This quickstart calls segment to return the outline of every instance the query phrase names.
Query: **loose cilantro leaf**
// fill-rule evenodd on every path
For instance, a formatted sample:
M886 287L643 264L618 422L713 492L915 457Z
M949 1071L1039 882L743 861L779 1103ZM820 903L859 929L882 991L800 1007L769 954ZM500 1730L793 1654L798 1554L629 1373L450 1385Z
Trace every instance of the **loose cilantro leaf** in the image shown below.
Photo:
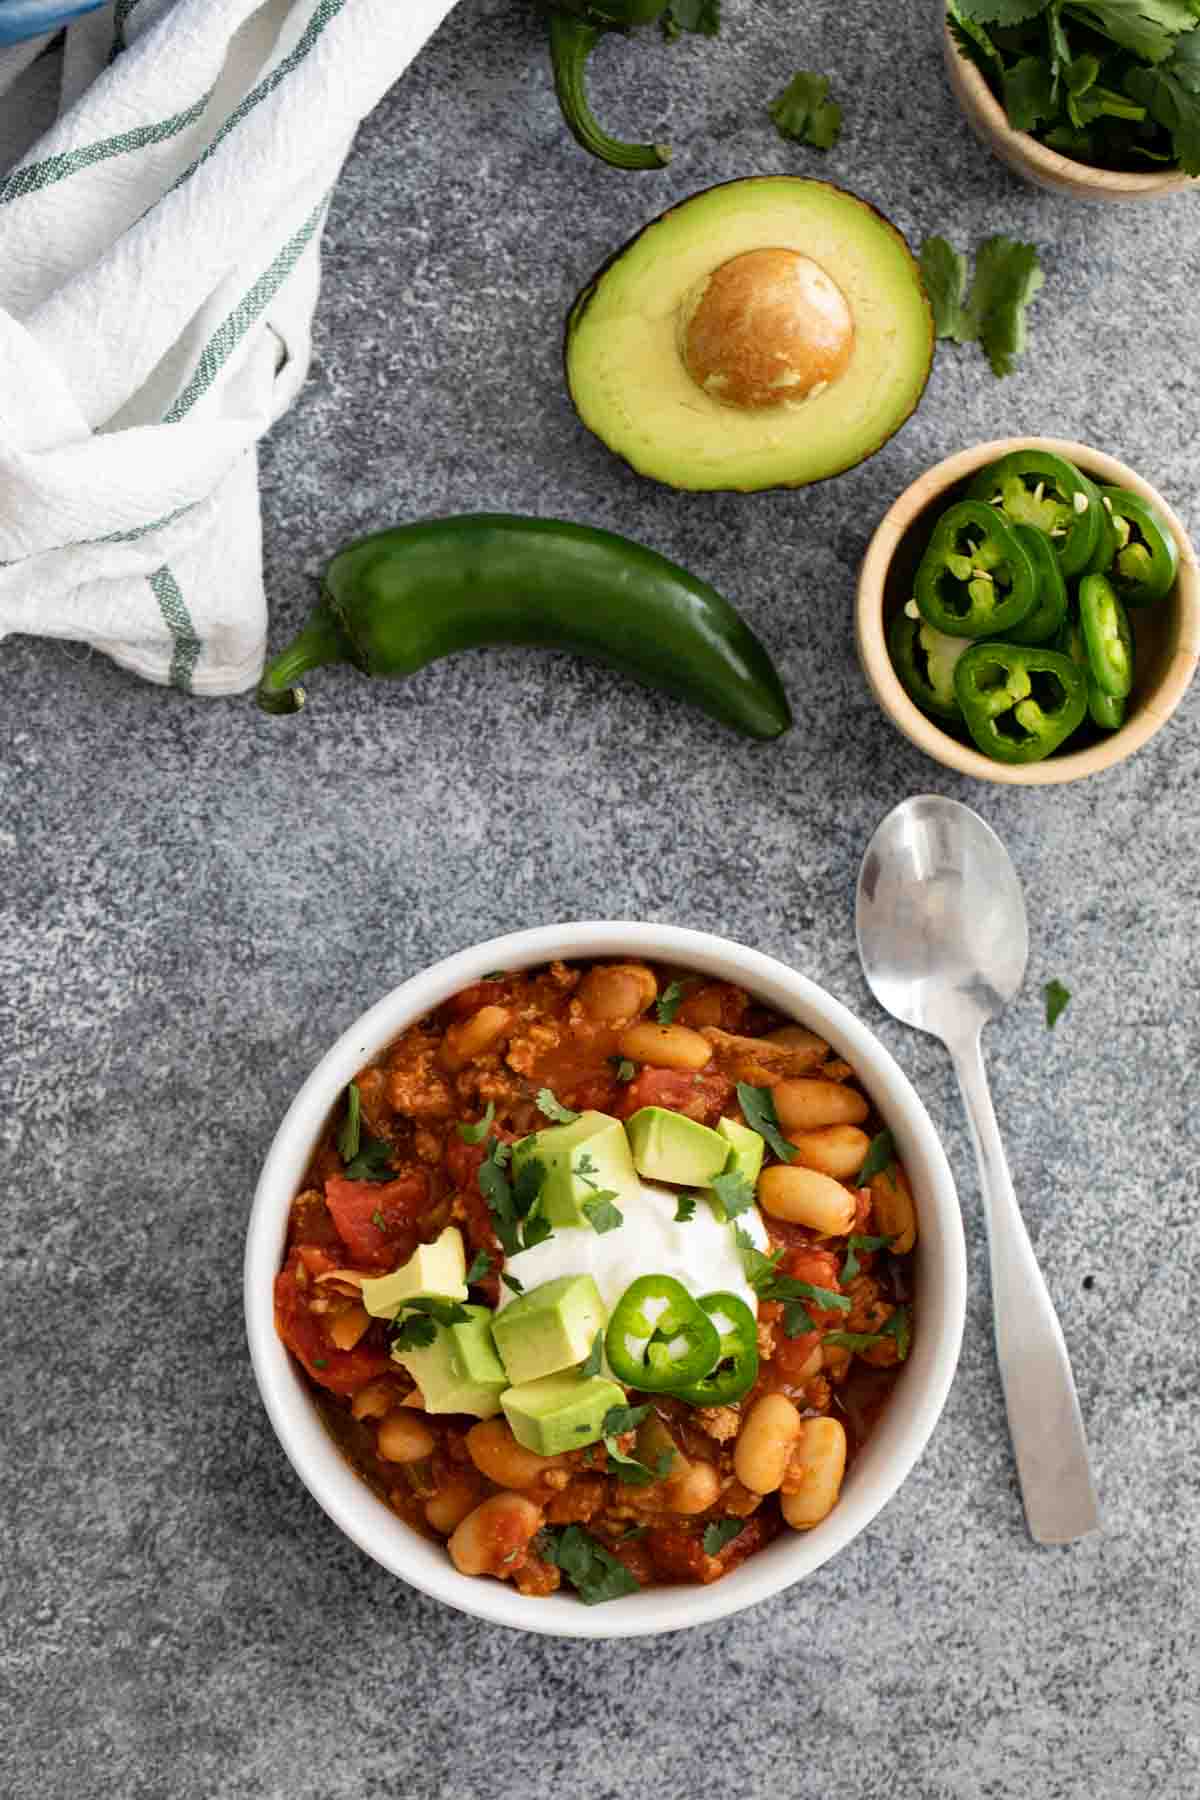
M984 25L1015 26L1035 17L1047 10L1051 0L957 0L958 11L964 16Z
M705 1529L702 1540L704 1551L711 1556L717 1556L726 1545L742 1533L746 1522L744 1518L728 1518L711 1522Z
M959 342L963 341L963 301L965 296L967 276L966 260L943 237L935 236L925 240L920 251L919 265L922 279L933 310L935 335L939 339L947 338Z
M477 1144L484 1141L487 1136L495 1116L494 1102L489 1101L484 1115L475 1123L458 1123L456 1129L460 1139L469 1144Z
M1053 1029L1058 1019L1069 1004L1071 998L1070 991L1056 979L1044 984L1045 1011L1047 1028Z
M474 1285L482 1281L491 1273L492 1265L492 1258L489 1252L481 1249L475 1256L466 1273L465 1280L468 1286Z
M324 1358L312 1358L312 1366L318 1368L324 1368L328 1366L328 1359Z
M501 1271L500 1280L512 1293L519 1296L525 1292L524 1285L520 1279L506 1271Z
M825 1310L850 1311L852 1303L849 1298L834 1291L781 1274L778 1265L783 1253L781 1249L768 1257L758 1250L749 1236L741 1227L735 1227L735 1240L740 1250L747 1280L761 1299L785 1303L784 1330L790 1338L802 1330L817 1329L802 1303L809 1300ZM788 1308L792 1309L790 1322Z
M670 0L664 11L661 21L664 38L669 42L675 41L684 32L713 36L718 34L721 22L721 0Z
M661 1024L669 1024L673 1022L684 997L681 982L672 981L657 1000L655 1008L657 1020Z
M436 1335L436 1325L432 1319L418 1315L414 1315L401 1323L391 1340L391 1346L394 1351L402 1351L419 1348L427 1347L434 1342Z
M502 969L487 973L480 978L482 982L496 982L504 979L508 972Z
M509 1162L510 1148L492 1139L488 1144L487 1154L478 1174L479 1185L487 1202L496 1234L507 1256L512 1256L552 1236L552 1227L541 1210L540 1193L546 1174L545 1164L536 1156L524 1162L514 1181L510 1181L504 1165Z
M762 1136L777 1156L789 1163L796 1158L797 1150L781 1133L770 1087L756 1087L739 1081L736 1091L747 1124Z
M837 1330L825 1333L824 1342L856 1352L860 1352L890 1337L896 1340L898 1360L902 1361L907 1358L911 1339L911 1321L907 1306L899 1306L878 1332L858 1333Z
M343 1168L347 1179L358 1181L385 1182L394 1178L394 1171L391 1165L392 1146L363 1132L360 1139L360 1147L357 1153Z
M1004 71L1002 79L1002 96L1010 125L1016 130L1030 132L1039 124L1054 118L1057 103L1051 67L1041 56L1026 56Z
M338 1135L337 1144L339 1154L344 1164L351 1162L358 1155L360 1143L361 1098L356 1083L352 1082L347 1086L347 1113Z
M763 1285L768 1285L778 1276L778 1266L783 1254L782 1248L767 1255L760 1251L748 1233L742 1227L735 1227L735 1241L740 1252L744 1272L751 1287L763 1298Z
M784 1303L783 1316L783 1327L785 1335L790 1339L806 1333L816 1331L818 1327L807 1308L801 1300L792 1300Z
M855 1180L855 1185L859 1187L866 1186L872 1178L890 1168L896 1160L893 1136L890 1130L885 1129L871 1140L864 1162Z
M392 1352L427 1347L435 1341L437 1324L446 1326L468 1320L470 1315L462 1304L452 1300L434 1297L426 1297L406 1302L400 1307L393 1321L394 1331L391 1341Z
M725 1220L731 1220L750 1210L755 1205L755 1191L752 1185L740 1170L733 1169L713 1178L711 1185L712 1192Z
M536 1102L538 1110L545 1116L558 1123L567 1124L575 1122L582 1115L561 1105L554 1094L549 1088L543 1087L538 1092Z
M603 1333L598 1330L588 1355L580 1367L580 1375L585 1378L599 1375L602 1365Z
M826 76L803 70L796 73L788 85L771 103L768 110L781 136L824 150L832 148L839 138L842 121L842 109L837 103L828 99L829 82Z
M603 1440L609 1456L605 1472L616 1476L619 1481L627 1485L644 1486L665 1478L670 1472L675 1459L673 1451L665 1450L660 1453L653 1470L636 1458L627 1456L620 1451L617 1441L614 1437L607 1436Z
M695 1198L681 1194L677 1199L677 1207L673 1222L682 1223L690 1222L694 1216L696 1207L696 1202Z
M639 1591L639 1584L622 1563L580 1525L566 1526L555 1538L548 1530L539 1535L538 1543L544 1560L555 1564L575 1589L585 1604L597 1604Z
M873 1251L886 1248L893 1240L891 1236L869 1236L854 1234L847 1238L847 1251L839 1277L840 1282L844 1284L854 1279L859 1273L860 1265L856 1252L860 1250Z
M994 374L1001 378L1011 373L1016 360L1026 348L1026 309L1045 282L1036 246L1001 236L987 239L976 254L975 275L964 315L969 334L980 342Z
M379 1230L383 1231L387 1229L385 1217L377 1207L372 1212L370 1216L372 1224Z
M617 1057L609 1057L609 1062L614 1065L616 1080L622 1084L627 1084L632 1081L636 1073L636 1066L629 1058Z
M601 1235L618 1228L624 1224L624 1215L613 1203L617 1197L615 1190L602 1190L582 1203L582 1209L592 1229Z
M636 1429L650 1412L648 1403L635 1407L620 1405L608 1409L602 1421L602 1436L607 1437L618 1437Z

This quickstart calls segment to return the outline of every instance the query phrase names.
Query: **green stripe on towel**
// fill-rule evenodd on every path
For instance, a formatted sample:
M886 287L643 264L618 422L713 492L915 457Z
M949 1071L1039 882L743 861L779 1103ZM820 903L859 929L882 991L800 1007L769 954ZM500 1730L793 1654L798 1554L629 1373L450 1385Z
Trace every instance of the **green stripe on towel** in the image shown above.
M14 170L0 185L0 206L30 194L38 192L98 163L169 140L201 117L211 97L211 88L190 107L168 118L137 127L72 151L58 154Z
M174 641L174 649L170 671L170 684L187 693L191 693L191 678L202 647L177 582L169 568L164 564L147 578Z

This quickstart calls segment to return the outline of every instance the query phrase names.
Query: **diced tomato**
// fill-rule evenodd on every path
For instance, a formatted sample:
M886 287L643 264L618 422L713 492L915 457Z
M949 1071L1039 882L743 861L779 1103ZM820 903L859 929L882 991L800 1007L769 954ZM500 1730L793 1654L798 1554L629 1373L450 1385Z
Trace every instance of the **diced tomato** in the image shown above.
M285 1345L297 1358L314 1381L336 1393L349 1395L394 1367L388 1352L362 1341L350 1351L339 1351L328 1339L321 1324L321 1317L310 1310L308 1300L314 1290L310 1281L302 1285L297 1271L302 1267L299 1252L293 1252L284 1268L276 1278L274 1292L276 1328Z
M341 1239L355 1265L391 1269L408 1259L419 1241L418 1221L430 1202L428 1177L423 1170L413 1170L385 1183L349 1180L344 1175L331 1175L326 1180L325 1198Z
M293 1203L289 1219L288 1248L298 1244L324 1247L336 1258L340 1258L343 1247L334 1222L323 1196L314 1189L306 1189Z
M770 1372L789 1385L796 1385L806 1377L805 1365L821 1341L822 1333L818 1330L803 1332L791 1339L786 1336L781 1325L775 1335L775 1346L770 1365Z
M706 1574L707 1565L713 1565L714 1575L723 1572L714 1558L709 1557L703 1548L701 1527L690 1522L652 1528L643 1541L659 1577L666 1580L702 1582L713 1577Z
M336 1257L330 1255L328 1250L321 1246L306 1243L298 1246L298 1254L308 1273L314 1276L331 1271L339 1266Z
M734 1082L719 1072L693 1073L644 1067L626 1089L616 1108L617 1116L627 1119L643 1107L655 1106L678 1112L703 1123L712 1124L720 1117L733 1092Z

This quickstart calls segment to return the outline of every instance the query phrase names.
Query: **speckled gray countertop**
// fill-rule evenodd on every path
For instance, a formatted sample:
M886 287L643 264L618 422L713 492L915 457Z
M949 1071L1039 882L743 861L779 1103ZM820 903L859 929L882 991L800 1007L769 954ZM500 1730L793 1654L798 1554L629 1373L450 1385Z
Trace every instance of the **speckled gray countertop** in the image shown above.
M263 453L266 568L277 644L302 616L320 560L350 534L424 514L485 506L570 516L624 530L695 567L740 604L775 655L795 703L797 730L769 750L561 655L470 654L379 692L345 671L323 673L298 721L268 721L247 701L186 701L70 648L14 639L0 645L0 1047L5 1245L0 1791L41 1800L368 1800L684 1800L700 1793L865 1800L1181 1800L1197 1791L1197 1359L1195 887L1200 779L1197 695L1131 764L1079 786L1024 792L951 779L888 728L861 682L850 633L854 571L874 522L900 489L944 453L1018 430L1079 437L1131 461L1200 528L1195 416L1200 219L1194 198L1099 210L1025 187L975 144L950 99L928 5L728 1L722 39L603 45L596 94L611 122L676 140L668 173L623 177L583 158L559 128L533 9L516 0L464 0L360 134L331 213L312 379ZM364 1005L434 957L512 926L603 914L708 926L786 959L834 992L881 1034L931 1108L962 1188L972 1289L960 1374L930 1448L893 1503L853 1545L801 1587L717 1627L625 1646L545 1641L483 1626L420 1597L369 1563L315 1508L276 1445L250 1379L238 1292L243 1229L260 1158L289 1100L318 1055ZM1020 371L997 383L974 350L943 349L919 414L878 457L833 483L795 495L687 497L641 484L577 425L559 375L564 305L597 263L656 210L708 183L764 170L829 174L883 207L912 241L940 229L964 246L1003 230L1039 243L1048 276ZM1004 836L1026 885L1033 945L1026 991L986 1042L1016 1185L1072 1351L1106 1514L1106 1534L1068 1550L1035 1549L1023 1530L990 1340L984 1247L965 1127L943 1053L884 1018L865 990L852 943L852 885L865 840L890 804L921 789L965 798ZM828 70L848 118L828 158L779 141L763 109L793 66ZM1044 1029L1039 990L1056 976L1075 996L1053 1036Z

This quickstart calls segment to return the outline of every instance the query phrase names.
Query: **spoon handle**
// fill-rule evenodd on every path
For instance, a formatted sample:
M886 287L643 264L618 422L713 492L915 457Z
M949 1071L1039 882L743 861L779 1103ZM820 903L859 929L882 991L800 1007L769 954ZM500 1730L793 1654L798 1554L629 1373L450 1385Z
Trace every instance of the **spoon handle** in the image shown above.
M989 1243L996 1349L1028 1528L1036 1542L1066 1544L1102 1526L1079 1403L1062 1330L1036 1259L1018 1206L993 1107L978 1035L969 1044L954 1046L952 1052L977 1159Z

